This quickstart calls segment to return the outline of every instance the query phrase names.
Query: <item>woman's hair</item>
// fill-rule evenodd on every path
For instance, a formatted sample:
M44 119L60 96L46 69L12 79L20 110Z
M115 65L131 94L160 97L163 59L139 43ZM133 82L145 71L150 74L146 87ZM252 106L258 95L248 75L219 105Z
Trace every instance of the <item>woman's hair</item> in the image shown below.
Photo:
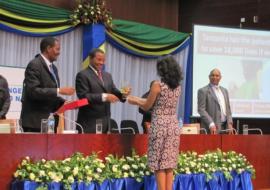
M179 86L182 79L182 72L180 66L176 61L171 55L166 55L168 56L161 57L157 62L157 70L158 74L161 78L161 81L165 83L172 89L174 89Z

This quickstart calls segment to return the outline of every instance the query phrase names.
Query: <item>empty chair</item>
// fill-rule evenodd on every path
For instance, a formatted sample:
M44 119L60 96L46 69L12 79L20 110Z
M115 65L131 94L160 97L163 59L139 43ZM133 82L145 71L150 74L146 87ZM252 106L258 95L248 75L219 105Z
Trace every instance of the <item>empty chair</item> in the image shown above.
M258 134L263 135L263 133L261 129L259 128L249 128L247 129L246 130L246 134L245 132L246 135L251 133L250 132L250 131L254 131L256 132L251 134L260 133ZM244 133L243 132L243 134L244 134Z
M207 134L207 130L204 128L200 128L200 134Z
M119 129L118 128L117 122L113 119L110 119L110 132L113 133L120 133Z
M229 134L229 133L231 129L223 129L225 130L220 130L221 134ZM237 133L236 129L233 128L232 130L232 134L235 135L237 135Z
M139 133L138 126L136 122L132 120L122 120L120 126L121 133L125 133L134 134Z

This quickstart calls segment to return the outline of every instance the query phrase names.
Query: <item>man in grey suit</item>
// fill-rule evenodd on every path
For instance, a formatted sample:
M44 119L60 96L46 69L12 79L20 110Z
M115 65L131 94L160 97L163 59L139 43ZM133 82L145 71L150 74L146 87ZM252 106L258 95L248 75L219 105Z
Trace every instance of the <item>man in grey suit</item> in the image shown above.
M111 74L102 70L105 63L105 55L103 51L99 49L94 49L89 54L90 58L90 62L89 66L85 69L79 72L76 77L76 92L79 99L86 98L88 99L89 105L80 108L78 113L77 122L82 125L85 133L96 133L96 121L98 120L102 121L102 133L106 133L109 131L110 119L111 112L110 111L110 104L119 101L124 102L126 97L130 92L129 90L122 93L115 87Z
M223 133L221 130L229 129L227 133L232 134L233 127L233 123L229 99L228 91L224 87L218 86L221 79L221 72L217 69L213 69L209 75L209 79L210 83L206 86L198 90L198 112L201 118L201 124L202 128L204 128L208 131L210 130L211 134Z
M66 87L60 88L60 81L58 75L58 71L56 67L52 62L56 61L60 53L60 43L57 38L51 37L47 37L41 40L40 46L41 54L36 55L34 59L30 61L25 71L25 78L23 84L22 104L21 117L22 126L25 132L40 132L41 119L47 119L50 113L53 113L66 101L58 95L71 95L75 93L75 89L71 87Z

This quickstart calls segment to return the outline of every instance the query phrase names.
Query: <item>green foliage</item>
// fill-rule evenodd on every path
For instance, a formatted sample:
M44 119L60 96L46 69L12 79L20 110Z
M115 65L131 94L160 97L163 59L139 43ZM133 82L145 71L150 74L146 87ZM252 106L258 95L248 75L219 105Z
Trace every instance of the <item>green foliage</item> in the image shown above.
M82 23L80 24L85 24L102 23L108 28L112 28L112 15L108 8L106 6L105 0L78 0L77 2L77 6L76 8L70 16L71 19L73 24L76 25Z
M105 157L104 161L99 158L97 153L93 153L89 156L85 156L80 153L75 153L70 157L60 161L43 159L36 162L31 161L30 157L25 157L18 166L17 170L14 174L14 177L20 180L31 180L40 183L39 190L47 189L47 184L50 182L63 182L65 189L70 189L73 182L82 182L90 183L94 181L101 183L106 179L124 178L129 177L134 178L139 182L141 182L144 176L152 174L147 165L147 156L138 156L133 149L132 156L120 157L110 154ZM212 179L214 172L219 171L223 172L227 180L232 180L231 171L235 171L239 174L245 171L249 171L255 178L255 171L253 167L242 154L237 153L233 151L223 152L219 149L212 152L208 152L203 155L199 155L195 152L182 152L179 154L177 167L174 171L174 174L187 174L204 173L208 180Z

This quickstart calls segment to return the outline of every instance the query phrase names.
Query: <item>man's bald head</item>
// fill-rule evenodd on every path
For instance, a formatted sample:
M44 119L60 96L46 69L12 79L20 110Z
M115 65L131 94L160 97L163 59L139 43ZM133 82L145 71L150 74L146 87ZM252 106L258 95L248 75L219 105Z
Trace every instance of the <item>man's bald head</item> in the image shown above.
M221 73L219 69L215 68L216 69L211 70L209 76L209 80L211 84L215 85L219 85L219 83L221 79Z

